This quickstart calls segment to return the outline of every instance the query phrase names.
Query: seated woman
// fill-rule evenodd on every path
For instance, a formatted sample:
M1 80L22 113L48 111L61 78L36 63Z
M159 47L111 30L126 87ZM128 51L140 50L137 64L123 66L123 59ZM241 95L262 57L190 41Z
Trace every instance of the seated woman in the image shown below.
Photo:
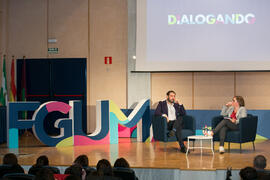
M239 128L239 120L247 116L247 111L245 107L244 108L245 104L243 97L241 96L235 96L234 98L233 96L232 102L229 102L222 108L221 115L225 117L224 118L213 130L211 134L212 135L219 133L220 141L219 153L220 152L222 155L225 151L224 146L225 136L226 138L226 132L229 130L238 130Z
M127 160L124 158L118 158L115 162L114 164L114 168L125 168L130 170L133 171L134 175L136 180L138 180L138 179L135 174L135 172L131 169L129 164ZM114 174L117 176L117 174L118 173ZM120 176L117 177L119 177L121 178L121 174ZM125 176L124 174L123 176ZM123 177L122 179L124 179Z
M73 164L78 164L85 170L86 174L86 175L90 174L95 171L95 169L90 167L89 166L89 160L87 156L83 154L84 155L80 155L74 160Z
M36 160L36 164L35 164L29 169L28 174L36 175L39 170L44 166L49 166L49 161L47 156L43 155L41 156L39 156Z
M78 164L74 164L72 165L65 170L64 174L67 174L72 175L78 177L83 180L87 179L86 178L86 174L85 170L81 167L82 166Z

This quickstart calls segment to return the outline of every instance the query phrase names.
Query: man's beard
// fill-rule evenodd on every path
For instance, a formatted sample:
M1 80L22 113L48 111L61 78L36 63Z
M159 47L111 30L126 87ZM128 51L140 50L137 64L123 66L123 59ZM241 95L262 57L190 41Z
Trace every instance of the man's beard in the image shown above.
M170 100L168 97L167 101L168 99L168 102L173 103L174 103L174 100Z

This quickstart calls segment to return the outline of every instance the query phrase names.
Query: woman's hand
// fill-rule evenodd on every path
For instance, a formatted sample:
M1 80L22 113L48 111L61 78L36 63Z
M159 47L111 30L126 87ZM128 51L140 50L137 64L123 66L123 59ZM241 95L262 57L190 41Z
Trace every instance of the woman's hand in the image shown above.
M232 118L234 119L230 119L232 123L236 123L236 119Z
M232 106L232 102L228 102L226 105L227 107Z

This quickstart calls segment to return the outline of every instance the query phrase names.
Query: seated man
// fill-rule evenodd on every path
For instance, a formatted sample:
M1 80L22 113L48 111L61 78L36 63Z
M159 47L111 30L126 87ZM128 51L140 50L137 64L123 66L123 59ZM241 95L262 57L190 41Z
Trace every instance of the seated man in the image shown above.
M270 175L269 171L265 170L266 166L267 166L267 162L266 158L262 155L257 155L254 159L253 163L253 167L256 169L258 178L259 179L263 177L270 177Z
M167 121L167 126L169 131L168 136L170 137L176 135L177 140L181 149L181 152L185 153L186 152L186 148L182 140L181 136L181 132L183 124L183 120L182 115L183 117L186 113L184 106L178 102L175 98L176 94L174 91L171 90L167 92L167 99L163 101L160 101L156 109L155 114L156 115L165 117Z

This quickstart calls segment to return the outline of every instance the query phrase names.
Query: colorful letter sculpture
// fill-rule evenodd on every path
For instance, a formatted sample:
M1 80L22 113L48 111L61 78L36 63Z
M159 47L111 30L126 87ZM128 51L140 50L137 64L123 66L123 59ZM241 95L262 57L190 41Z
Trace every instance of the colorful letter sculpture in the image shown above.
M63 102L59 102L53 101L42 104L41 106L39 102L10 102L8 105L8 112L7 110L8 118L7 128L8 146L10 148L18 148L18 130L23 129L32 128L35 136L43 143L49 146L55 146L59 147L64 146L74 146L98 144L118 144L118 126L119 124L125 127L132 128L137 125L137 140L143 142L147 141L149 142L153 140L151 123L150 120L150 100L141 100L131 113L127 117L112 100L103 100L101 101L97 101L96 110L96 131L89 135L84 134L82 130L82 106L80 101L71 101L67 104ZM45 131L43 124L44 124L44 120L47 114L54 111L58 111L64 114L69 114L69 118L58 119L54 125L56 128L60 128L60 135L56 136L49 136ZM18 113L21 111L35 111L32 119L20 120L18 118Z

